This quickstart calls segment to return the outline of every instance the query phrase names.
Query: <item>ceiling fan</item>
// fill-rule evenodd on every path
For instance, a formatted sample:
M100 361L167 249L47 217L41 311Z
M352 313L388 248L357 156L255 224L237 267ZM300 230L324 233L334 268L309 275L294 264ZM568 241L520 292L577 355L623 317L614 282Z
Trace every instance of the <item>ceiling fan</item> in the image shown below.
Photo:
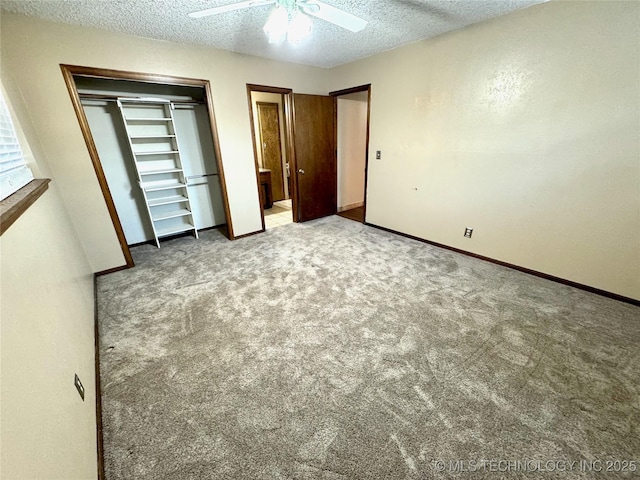
M193 18L200 18L248 8L269 5L275 5L264 27L265 32L269 38L269 43L280 43L286 39L291 43L297 43L311 32L311 20L307 15L316 17L355 33L363 30L368 22L356 16L327 4L319 0L249 0L193 12L188 15Z

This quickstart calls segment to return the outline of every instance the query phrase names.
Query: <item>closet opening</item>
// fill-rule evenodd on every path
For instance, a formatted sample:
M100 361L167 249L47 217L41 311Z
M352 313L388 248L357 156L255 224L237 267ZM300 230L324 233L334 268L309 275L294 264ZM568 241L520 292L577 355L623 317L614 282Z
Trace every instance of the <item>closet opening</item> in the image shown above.
M290 223L298 221L298 205L295 162L292 127L293 123L292 110L293 93L291 89L248 84L247 88L256 173L260 197L263 231Z
M129 247L144 243L152 243L159 247L162 241L178 235L192 235L198 238L198 232L219 227L230 240L233 235L209 81L62 65L62 70L111 218L128 266L134 266Z
M369 140L369 131L371 84L329 93L334 97L336 117L337 181L337 214L349 219L364 223L366 212L366 198Z

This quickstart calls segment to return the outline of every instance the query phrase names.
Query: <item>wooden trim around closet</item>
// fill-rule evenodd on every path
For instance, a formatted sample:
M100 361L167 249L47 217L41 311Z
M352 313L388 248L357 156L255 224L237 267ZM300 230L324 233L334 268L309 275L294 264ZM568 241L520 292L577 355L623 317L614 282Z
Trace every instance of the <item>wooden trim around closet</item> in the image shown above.
M218 174L220 181L221 192L227 225L227 232L229 240L234 240L235 238L233 226L228 199L228 194L221 153L220 144L214 110L212 92L211 94L210 82L207 80L202 80L205 91L205 101L207 106L211 131L216 159Z
M73 76L79 72L85 72L89 69L85 67L76 67L62 64L60 65L65 83L69 92L71 99L93 166L99 184L108 210L128 268L134 267L134 262L126 241L123 228L116 209L106 178L90 128L89 124L80 100ZM96 74L99 78L103 78L103 75L97 73L103 71L95 68Z
M226 184L212 99L210 84L209 80L153 74L60 64L62 73L91 158L93 166L107 206L117 236L126 261L126 267L133 267L134 263L124 233L100 160L80 98L77 91L74 76L81 76L101 79L134 81L148 83L203 88L209 117L218 173L220 180L221 192L227 225L227 233L230 240L234 239L232 220L230 214Z
M72 76L85 76L93 78L99 78L111 80L126 80L139 82L180 86L189 86L202 87L209 81L207 80L147 73L108 69L61 64L61 68L69 70Z

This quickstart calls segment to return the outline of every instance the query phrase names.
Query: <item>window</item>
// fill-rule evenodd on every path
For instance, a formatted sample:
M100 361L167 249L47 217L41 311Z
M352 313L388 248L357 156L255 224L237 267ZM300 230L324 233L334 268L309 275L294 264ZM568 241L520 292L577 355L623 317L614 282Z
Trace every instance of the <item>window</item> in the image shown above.
M0 200L4 199L12 194L33 180L33 176L29 168L26 164L24 158L15 130L10 114L8 106L5 101L4 95L0 94Z

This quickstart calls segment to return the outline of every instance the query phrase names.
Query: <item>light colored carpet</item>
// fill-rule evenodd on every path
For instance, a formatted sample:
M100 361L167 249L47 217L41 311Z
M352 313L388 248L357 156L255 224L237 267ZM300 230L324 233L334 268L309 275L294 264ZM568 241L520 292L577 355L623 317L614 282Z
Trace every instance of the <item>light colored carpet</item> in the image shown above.
M277 479L581 478L630 478L630 474L585 471L585 464L575 464L570 472L523 473L524 463L504 473L489 472L491 467L462 475L450 461L467 468L484 460L579 462L640 460L640 309L388 233L336 216L304 224L292 224L231 243L215 231L204 233L199 240L183 238L162 243L162 250L147 245L133 249L136 268L98 278L98 302L106 469L108 480Z

